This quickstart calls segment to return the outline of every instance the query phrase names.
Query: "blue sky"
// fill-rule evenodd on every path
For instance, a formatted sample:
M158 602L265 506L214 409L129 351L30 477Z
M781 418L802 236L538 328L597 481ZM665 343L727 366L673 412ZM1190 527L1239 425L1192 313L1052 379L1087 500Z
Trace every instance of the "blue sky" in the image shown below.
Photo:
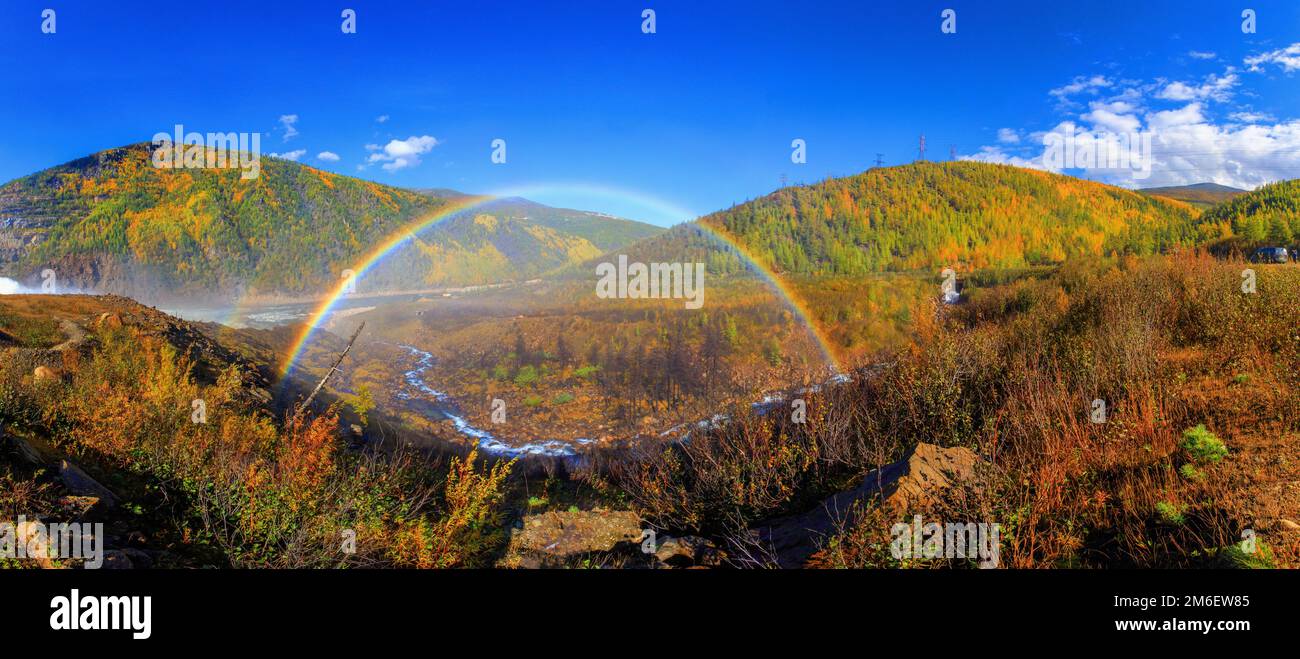
M1129 169L1067 172L1136 187L1210 180L1247 187L1300 175L1300 25L1300 2L1244 2L1257 11L1257 33L1242 34L1241 2L1070 3L965 1L831 2L508 1L148 2L10 0L0 7L0 179L7 180L103 149L145 140L180 123L188 130L262 132L262 152L287 154L315 167L395 185L492 193L520 191L543 203L595 210L666 224L771 192L785 176L791 183L863 171L881 154L886 165L911 162L924 132L930 159L947 159L953 145L960 157L1042 167L1043 134L1060 129L1096 138L1107 133L1151 131L1155 136L1152 176L1137 180ZM792 164L790 142L799 137L807 142L807 164ZM55 8L57 33L41 33L41 10ZM957 34L940 32L944 8L957 11ZM506 139L507 163L491 163L491 141ZM344 7L357 12L357 34L341 33ZM641 33L642 9L656 10L657 33Z

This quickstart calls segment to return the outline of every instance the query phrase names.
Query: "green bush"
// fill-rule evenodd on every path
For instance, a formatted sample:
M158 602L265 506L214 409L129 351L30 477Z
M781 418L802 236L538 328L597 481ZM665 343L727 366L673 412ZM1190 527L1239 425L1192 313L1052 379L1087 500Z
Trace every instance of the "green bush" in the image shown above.
M530 365L527 365L520 368L514 379L515 384L521 386L530 386L536 383L539 378L536 368Z
M1162 522L1172 525L1182 525L1185 521L1184 513L1185 511L1185 506L1171 502L1161 501L1156 504L1156 511Z
M1204 424L1199 424L1195 427L1184 431L1182 446L1189 454L1194 462L1201 464L1214 463L1219 461L1228 454L1228 450L1220 439L1206 428Z
M556 404L565 404L573 401L575 398L573 394L568 392L561 392L560 394L556 395L553 401Z
M1249 551L1243 547L1243 543L1237 543L1221 549L1217 556L1220 562L1220 566L1229 569L1276 569L1276 559L1271 549L1260 539L1256 539L1253 551Z

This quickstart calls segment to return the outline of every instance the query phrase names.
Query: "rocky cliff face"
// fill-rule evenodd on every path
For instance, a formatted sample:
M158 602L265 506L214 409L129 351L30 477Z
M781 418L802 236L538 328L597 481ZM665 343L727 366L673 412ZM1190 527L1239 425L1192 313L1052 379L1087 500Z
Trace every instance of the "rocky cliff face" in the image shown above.
M5 195L0 193L0 267L17 262L33 248L41 242L46 232L53 222L53 216L12 193Z

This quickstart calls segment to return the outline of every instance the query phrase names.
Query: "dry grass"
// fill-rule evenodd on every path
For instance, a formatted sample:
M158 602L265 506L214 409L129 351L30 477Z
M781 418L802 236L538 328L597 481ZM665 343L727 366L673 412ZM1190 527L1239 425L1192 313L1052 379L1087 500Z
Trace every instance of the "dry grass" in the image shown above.
M85 354L74 358L63 381L33 382L25 365L13 359L0 366L0 422L25 428L50 438L55 449L98 472L151 491L160 489L171 504L169 511L151 511L150 523L169 525L199 557L216 552L221 562L236 567L303 567L376 566L445 567L485 564L503 539L496 508L510 464L482 468L475 455L445 465L408 452L360 453L344 449L334 409L318 417L300 413L279 422L245 401L241 375L232 366L206 385L193 377L194 363L164 338L129 327L97 331ZM194 423L191 404L196 400L205 401L206 423ZM346 532L355 532L356 553L342 552Z
M918 442L973 448L991 463L982 493L945 502L948 519L1002 524L1002 564L1013 567L1160 567L1212 565L1250 528L1270 547L1276 564L1297 566L1294 534L1281 529L1280 517L1296 514L1300 417L1300 267L1259 268L1257 294L1245 296L1239 288L1244 263L1181 255L1138 260L1073 262L1048 278L1021 280L973 292L967 302L938 315L920 312L911 346L882 358L883 366L810 401L809 423L801 427L782 421L786 411L710 433L697 433L688 444L641 456L635 467L616 470L635 503L657 524L674 529L734 534L758 519L805 508L844 482L902 455ZM880 539L894 520L871 514L837 538L817 560L822 566L882 566ZM1183 431L1201 423L1224 440L1230 453L1221 462L1199 465L1181 444ZM1106 401L1106 423L1090 421L1092 400Z

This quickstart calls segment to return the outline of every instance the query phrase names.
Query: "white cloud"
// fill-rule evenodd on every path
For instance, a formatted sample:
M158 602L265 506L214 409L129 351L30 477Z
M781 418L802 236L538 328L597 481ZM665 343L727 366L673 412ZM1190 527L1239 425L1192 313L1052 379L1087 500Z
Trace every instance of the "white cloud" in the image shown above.
M1271 181L1300 176L1300 119L1276 125L1245 124L1217 125L1201 117L1195 122L1189 113L1181 121L1153 131L1155 161L1149 185L1179 185L1208 181L1249 189Z
M1248 189L1273 181L1300 177L1300 118L1278 118L1235 100L1237 96L1252 98L1251 89L1237 89L1245 84L1238 67L1226 66L1221 74L1190 82L1156 78L1148 81L1111 79L1096 75L1076 77L1071 83L1048 92L1058 100L1056 126L1049 131L1037 131L1030 127L999 129L998 142L962 159L1052 170L1044 158L1046 134L1069 135L1075 145L1098 146L1111 140L1150 136L1150 152L1139 155L1152 164L1149 173L1131 168L1068 170L1071 174L1127 187L1143 187L1211 182ZM1276 65L1287 71L1300 70L1300 44L1245 59L1253 71ZM1002 139L1013 134L1021 137L1019 143ZM1083 108L1081 96L1095 96Z
M1275 117L1267 113L1251 111L1239 111L1231 114L1230 118L1236 121L1244 123L1263 123L1276 121Z
M1090 104L1090 111L1080 116L1081 119L1090 123L1106 132L1117 133L1133 133L1138 131L1141 125L1141 121L1134 113L1137 109L1131 104L1124 101L1115 101L1113 102L1094 102Z
M1287 47L1248 57L1244 61L1250 71L1255 72L1262 72L1265 64L1275 64L1281 66L1285 72L1289 73L1300 69L1300 43L1293 43Z
M1099 90L1110 87L1115 83L1100 74L1092 76L1081 76L1074 78L1072 82L1061 87L1050 90L1048 94L1055 97L1062 103L1068 102L1069 97L1086 92L1095 95Z
M307 152L304 148L283 153L271 153L270 156L296 162Z
M341 159L338 154L328 151L323 151L318 153L316 157L319 160L327 162L337 162Z
M1046 169L1042 163L1040 157L1026 158L1012 154L1008 154L999 147L993 146L984 146L978 153L960 156L960 160L1010 165L1026 168L1039 169Z
M1020 142L1020 136L1014 129L1006 128L1000 128L997 134L998 141L1007 144L1012 144Z
M1181 108L1156 112L1147 115L1147 125L1150 130L1159 131L1177 127L1204 123L1205 119L1201 103L1192 103Z
M389 115L385 114L377 117L376 122L381 124L385 123L390 119Z
M1205 60L1209 60L1213 59L1218 55L1214 52L1193 50L1188 52L1188 56L1194 59Z
M1231 89L1238 84L1239 78L1235 73L1228 73L1222 76L1211 75L1206 78L1204 83L1197 85L1191 85L1178 81L1170 83L1163 88L1156 94L1157 98L1174 101L1211 100L1223 102L1230 100L1232 94Z
M403 140L392 140L381 148L374 144L367 144L366 149L372 152L367 159L368 164L382 163L381 168L391 172L421 164L421 160L419 156L430 151L439 144L438 140L431 136L426 135L417 137L413 136Z
M295 127L299 117L295 114L280 115L279 121L284 128L284 133L283 140L286 142L300 133Z

